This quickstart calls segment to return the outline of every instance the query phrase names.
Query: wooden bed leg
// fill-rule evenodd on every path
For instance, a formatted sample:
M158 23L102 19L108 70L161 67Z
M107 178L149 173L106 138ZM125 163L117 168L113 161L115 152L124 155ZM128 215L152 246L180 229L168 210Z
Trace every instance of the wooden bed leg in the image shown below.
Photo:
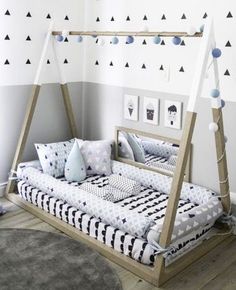
M222 109L220 108L212 108L213 118L214 122L218 124L218 128L219 128L217 132L215 132L215 140L216 148L217 160L218 170L220 185L220 191L222 198L222 203L224 210L226 213L230 213L231 207L230 193L230 189L228 177L228 173L227 160L225 146L224 128L223 121Z
M68 86L65 82L65 84L61 84L61 89L63 97L65 107L67 116L69 123L70 128L72 136L75 138L76 137L78 137L78 133L77 129L74 115L72 107L71 100L69 92Z
M31 124L38 98L41 86L39 85L34 85L32 91L31 95L28 102L25 118L22 127L17 147L12 165L11 169L16 171L18 163L22 160L21 159L23 154L27 139ZM14 191L15 182L13 180L9 180L7 186L6 190L6 194L8 194Z
M178 156L177 163L173 178L168 202L164 221L163 225L163 229L160 236L160 241L159 243L161 247L166 248L170 245L177 209L183 183L185 170L188 159L191 146L191 142L195 124L197 114L194 112L186 112L185 125L183 132L183 135L181 141ZM164 279L165 261L162 255L159 255L155 264L154 272L157 273L157 277L160 285L162 284Z

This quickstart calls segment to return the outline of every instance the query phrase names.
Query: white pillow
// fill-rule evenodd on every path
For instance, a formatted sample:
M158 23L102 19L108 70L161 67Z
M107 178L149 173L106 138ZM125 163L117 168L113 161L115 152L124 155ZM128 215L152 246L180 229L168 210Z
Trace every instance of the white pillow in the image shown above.
M74 139L68 141L55 143L45 144L35 144L35 146L43 171L46 174L48 174L54 177L59 177L64 176L64 170L66 162L74 143Z
M88 175L110 175L111 173L111 141L106 140L102 140L100 141L84 141L80 147L83 158L85 163L87 174Z

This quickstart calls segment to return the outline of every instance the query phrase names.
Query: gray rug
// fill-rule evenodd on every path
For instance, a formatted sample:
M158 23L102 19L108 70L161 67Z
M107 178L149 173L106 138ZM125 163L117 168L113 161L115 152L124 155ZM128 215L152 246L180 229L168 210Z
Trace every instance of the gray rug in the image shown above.
M19 229L0 229L0 290L50 290L54 289L73 290L121 290L122 287L118 277L114 271L100 255L85 245L62 235L39 231Z

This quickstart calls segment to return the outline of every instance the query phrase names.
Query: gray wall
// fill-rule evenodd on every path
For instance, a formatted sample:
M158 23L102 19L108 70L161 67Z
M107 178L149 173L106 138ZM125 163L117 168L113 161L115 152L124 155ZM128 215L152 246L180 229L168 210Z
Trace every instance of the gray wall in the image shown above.
M164 110L164 99L181 100L184 102L184 112L187 99L187 97L181 96L176 96L163 93L102 85L91 83L83 83L84 105L86 109L84 113L84 131L85 137L89 139L112 138L114 135L114 127L118 125L141 130L178 139L181 139L181 131L164 127L164 117L162 113ZM219 190L218 185L218 178L214 140L214 135L208 129L208 124L212 121L211 114L211 107L210 100L201 98L198 103L198 116L193 139L193 149L192 178L193 182L198 184L207 186L215 190ZM234 178L234 173L236 166L235 150L236 144L236 130L234 129L236 105L235 103L227 103L224 113L225 121L225 132L228 137L227 149L231 186L231 191L236 192L236 181ZM160 121L159 126L148 125L142 122L142 96L156 97L160 99ZM140 115L139 122L129 121L123 119L123 95L126 93L140 96Z
M62 98L61 95L60 86L56 84L43 85L42 87L31 128L24 156L24 161L35 159L37 156L33 144L35 142L50 142L64 140L70 138L70 132L68 126ZM0 176L0 183L7 181L7 175L10 169L21 127L24 117L26 106L31 90L31 86L17 86L13 87L0 87L0 97L1 101L0 112ZM72 99L73 106L75 108L76 120L80 131L82 134L82 113L83 109L82 104L82 88L81 84L70 84L69 87Z

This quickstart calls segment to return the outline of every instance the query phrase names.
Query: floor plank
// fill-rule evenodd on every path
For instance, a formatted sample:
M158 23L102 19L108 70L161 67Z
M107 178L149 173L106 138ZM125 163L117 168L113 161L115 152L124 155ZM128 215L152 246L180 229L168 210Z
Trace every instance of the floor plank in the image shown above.
M217 247L169 281L160 288L155 287L119 266L107 260L115 270L120 278L124 290L158 290L162 289L173 290L193 290L197 289L212 290L232 290L236 289L236 257L235 253L236 243L236 238L232 236L227 239ZM3 198L0 198L0 203L4 206L7 211L6 215L0 216L0 228L23 228L46 231L57 233L59 233L59 231L36 217Z

